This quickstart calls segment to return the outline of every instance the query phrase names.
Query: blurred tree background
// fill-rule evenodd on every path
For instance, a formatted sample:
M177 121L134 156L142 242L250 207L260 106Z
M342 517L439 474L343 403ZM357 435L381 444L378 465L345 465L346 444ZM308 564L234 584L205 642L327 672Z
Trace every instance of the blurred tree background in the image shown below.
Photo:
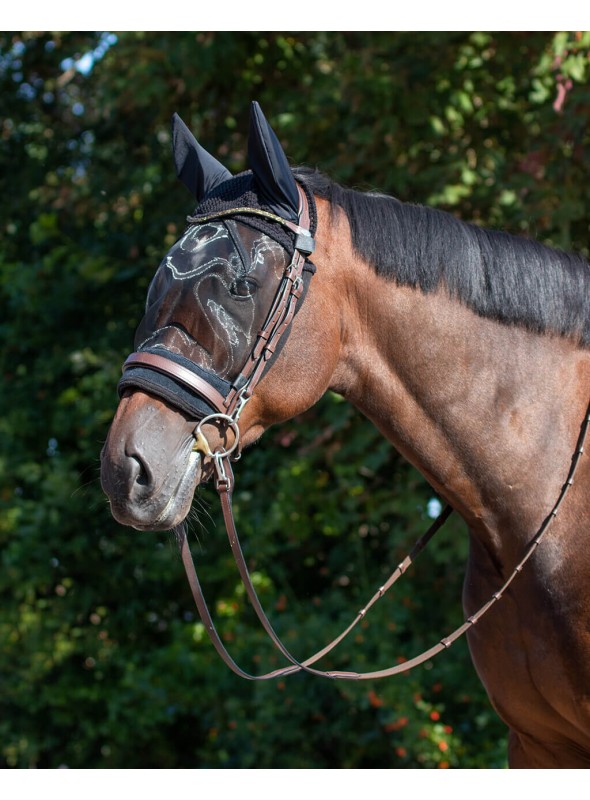
M122 361L130 350L150 277L192 210L190 198L172 173L169 120L177 110L204 145L234 172L244 168L249 100L258 99L293 162L318 167L343 184L389 192L404 200L438 206L479 224L506 229L588 254L590 194L589 33L398 33L0 32L1 143L0 310L2 385L0 401L0 765L5 767L152 768L362 768L505 767L505 732L485 697L463 642L411 674L383 682L337 684L301 675L260 685L242 681L222 665L198 622L171 534L141 534L115 525L99 486L99 453L117 402L115 389ZM263 601L288 645L300 658L315 650L351 619L430 522L434 493L362 417L331 394L303 417L268 432L237 468L236 506L239 526ZM394 591L376 607L333 663L340 668L372 669L391 665L431 645L461 621L460 594L467 544L461 523L451 523ZM235 659L256 671L278 664L252 619L228 551L213 492L200 489L190 536L206 588Z

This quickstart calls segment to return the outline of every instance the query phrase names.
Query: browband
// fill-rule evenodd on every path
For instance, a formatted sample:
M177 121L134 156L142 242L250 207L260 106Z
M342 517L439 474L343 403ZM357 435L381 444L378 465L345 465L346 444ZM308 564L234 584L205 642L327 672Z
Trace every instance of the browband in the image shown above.
M259 216L278 223L292 231L295 235L295 240L294 245L295 249L306 255L310 255L315 249L315 240L308 229L265 210L248 207L240 207L221 211L213 212L209 214L190 216L187 217L187 222L192 225L199 224L209 221L221 218L238 216L243 214ZM301 197L303 194L300 189Z

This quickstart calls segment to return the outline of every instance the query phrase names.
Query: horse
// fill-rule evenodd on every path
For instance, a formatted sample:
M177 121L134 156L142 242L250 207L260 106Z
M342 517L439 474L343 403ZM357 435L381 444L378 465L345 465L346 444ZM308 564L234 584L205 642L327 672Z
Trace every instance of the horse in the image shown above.
M258 104L252 103L248 139L249 170L234 176L201 146L177 114L173 119L173 152L177 175L198 202L184 233L165 256L148 290L145 315L119 385L119 404L101 454L101 480L115 520L139 530L181 529L198 484L213 479L221 495L232 548L236 547L230 501L233 477L228 464L272 426L310 409L328 389L339 394L361 411L468 524L469 554L462 601L466 617L471 658L493 706L508 727L508 760L511 768L590 767L590 548L581 547L590 525L590 462L582 456L590 387L590 269L583 257L553 249L532 240L466 223L445 212L382 195L343 188L316 170L293 168ZM299 664L287 653L291 670L314 669L315 657Z

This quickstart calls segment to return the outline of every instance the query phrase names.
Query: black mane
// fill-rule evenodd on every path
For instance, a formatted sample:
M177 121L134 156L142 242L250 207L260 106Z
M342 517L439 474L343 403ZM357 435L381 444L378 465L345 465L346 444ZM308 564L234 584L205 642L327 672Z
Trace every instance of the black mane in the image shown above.
M580 256L552 249L532 240L462 222L449 213L423 206L404 203L384 195L359 192L341 187L319 172L298 168L294 173L316 195L343 209L350 223L353 246L358 254L375 268L377 274L428 293L445 283L450 294L479 314L509 324L517 324L539 333L551 332L576 338L585 345L590 345L590 264Z

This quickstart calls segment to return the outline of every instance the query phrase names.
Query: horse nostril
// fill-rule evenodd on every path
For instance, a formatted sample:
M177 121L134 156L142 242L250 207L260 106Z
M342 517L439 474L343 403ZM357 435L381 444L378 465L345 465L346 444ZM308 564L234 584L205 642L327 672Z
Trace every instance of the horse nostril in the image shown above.
M144 461L138 456L134 454L129 456L132 463L132 479L135 484L144 487L149 487L152 483L152 476Z
M136 483L142 486L147 486L149 483L147 472L140 461L139 464L139 469L138 473L136 477Z

